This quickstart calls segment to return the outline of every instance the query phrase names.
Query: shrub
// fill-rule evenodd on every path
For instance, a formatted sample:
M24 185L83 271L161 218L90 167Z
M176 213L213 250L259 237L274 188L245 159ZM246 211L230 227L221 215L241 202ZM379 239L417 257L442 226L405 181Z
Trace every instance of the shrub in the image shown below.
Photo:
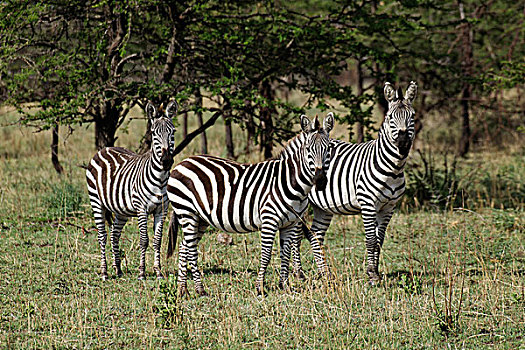
M51 191L45 194L42 198L42 203L45 207L45 213L48 219L53 219L64 218L72 216L76 216L84 213L82 204L87 197L86 193L77 186L69 182L63 181L52 185L51 186Z

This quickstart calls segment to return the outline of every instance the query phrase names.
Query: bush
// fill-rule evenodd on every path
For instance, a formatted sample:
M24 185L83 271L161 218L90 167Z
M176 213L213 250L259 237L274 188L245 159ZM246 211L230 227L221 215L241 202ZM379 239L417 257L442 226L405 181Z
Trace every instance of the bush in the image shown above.
M42 203L45 207L45 213L48 219L53 219L64 218L72 216L77 216L84 213L83 202L87 197L86 192L70 182L63 181L62 182L51 185L51 191L45 194L42 199Z
M418 151L417 156L413 158L405 168L406 180L406 191L402 203L402 208L426 208L449 209L460 207L474 209L482 207L502 208L522 208L525 196L524 169L523 160L518 156L513 159L512 163L503 165L493 164L489 161L485 162L475 159L480 165L474 166L466 161L460 161L453 156L441 155L442 160L437 161L430 151Z

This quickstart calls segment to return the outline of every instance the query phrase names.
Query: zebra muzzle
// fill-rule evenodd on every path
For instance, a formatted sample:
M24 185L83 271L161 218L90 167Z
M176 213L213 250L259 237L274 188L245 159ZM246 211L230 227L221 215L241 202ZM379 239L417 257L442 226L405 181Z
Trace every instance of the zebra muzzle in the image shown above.
M161 161L163 168L163 170L168 171L170 170L174 162L173 155L167 149L163 148L162 149Z
M317 168L316 166L316 168L313 180L317 190L323 191L326 187L327 183L327 179L326 174L323 168Z
M396 143L397 146L401 155L406 157L408 154L412 145L412 141L407 131L404 131L400 130L398 136Z

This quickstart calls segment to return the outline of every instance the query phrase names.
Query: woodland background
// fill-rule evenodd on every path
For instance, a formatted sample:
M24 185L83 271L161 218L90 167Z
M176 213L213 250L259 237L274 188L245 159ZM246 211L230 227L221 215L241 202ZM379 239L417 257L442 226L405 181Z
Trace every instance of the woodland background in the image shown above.
M303 1L160 1L156 0L54 1L0 1L0 330L0 345L9 348L327 348L474 348L523 349L525 325L525 150L524 146L525 6L520 2L499 0ZM259 253L259 234L233 235L233 245L218 244L214 228L202 241L199 257L209 298L177 298L175 291L176 261L162 260L166 280L154 279L151 248L148 252L147 281L138 281L138 233L136 219L126 224L121 241L124 277L103 282L98 277L99 250L82 168L100 147L118 145L141 153L149 149L148 121L143 110L148 100L160 106L173 99L178 102L175 163L195 153L208 153L252 163L276 155L284 142L298 132L298 116L334 112L338 120L331 137L359 143L376 137L386 109L382 91L385 80L405 88L412 79L420 87L415 103L417 136L405 170L408 188L388 229L380 264L384 282L377 288L366 287L364 232L360 217L336 217L327 234L326 251L335 279L330 286L317 279L311 251L303 242L302 257L308 279L305 283L292 279L293 291L278 291L278 253L274 255L267 277L270 290L265 300L256 297L254 285Z

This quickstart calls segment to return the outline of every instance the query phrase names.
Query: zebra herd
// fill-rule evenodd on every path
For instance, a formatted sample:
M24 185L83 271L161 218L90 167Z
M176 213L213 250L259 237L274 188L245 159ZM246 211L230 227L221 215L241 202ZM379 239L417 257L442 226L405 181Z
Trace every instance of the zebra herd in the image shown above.
M209 224L226 232L261 232L260 265L256 281L257 294L263 294L265 273L269 263L275 236L279 230L281 267L279 286L283 288L287 285L291 257L297 274L303 277L299 251L303 230L311 245L319 274L330 275L323 251L324 236L334 215L349 215L361 213L365 229L369 283L374 284L381 280L378 268L379 257L387 226L392 216L395 205L405 191L404 167L414 136L414 110L412 106L418 87L411 81L404 96L387 82L384 87L384 94L388 104L388 109L377 139L362 144L353 144L328 138L334 124L334 115L328 112L322 124L316 116L312 121L303 115L300 120L302 132L289 141L277 158L254 164L244 164L208 155L193 156L183 160L172 169L175 128L171 120L177 113L176 102L171 102L166 108L165 115L160 115L152 104L147 105L146 112L151 121L152 143L150 152L140 155L119 147L109 147L101 150L92 159L86 171L87 186L96 224L101 253L101 278L108 279L105 251L107 237L105 221L109 223L115 274L121 276L119 241L122 229L129 217L138 217L141 253L138 278L145 279L145 254L148 246L147 219L149 214L154 214L154 269L158 278L162 278L160 262L160 250L163 226L169 203L174 207L168 230L168 257L174 253L179 225L183 233L178 252L178 287L180 295L186 293L187 270L189 263L197 295L206 295L198 266L198 244ZM305 226L303 216L309 204L313 208L314 217L311 229Z

